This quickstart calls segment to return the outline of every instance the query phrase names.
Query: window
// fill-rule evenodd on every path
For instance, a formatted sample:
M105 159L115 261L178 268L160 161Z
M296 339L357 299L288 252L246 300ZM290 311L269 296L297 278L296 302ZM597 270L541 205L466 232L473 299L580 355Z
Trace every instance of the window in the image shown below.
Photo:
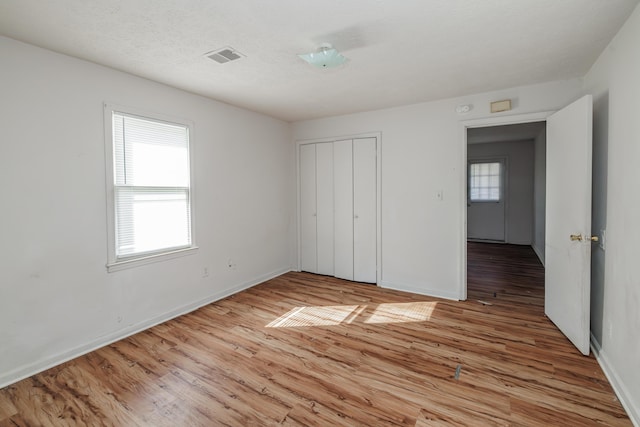
M487 162L483 163L471 163L469 166L469 200L472 202L497 202L501 200L502 172L502 164L499 162Z
M109 204L109 271L118 270L118 266L131 265L135 261L155 261L159 256L174 255L189 249L193 249L192 228L190 170L190 125L157 118L147 117L107 106L105 119L107 128L107 151L108 171L107 188Z

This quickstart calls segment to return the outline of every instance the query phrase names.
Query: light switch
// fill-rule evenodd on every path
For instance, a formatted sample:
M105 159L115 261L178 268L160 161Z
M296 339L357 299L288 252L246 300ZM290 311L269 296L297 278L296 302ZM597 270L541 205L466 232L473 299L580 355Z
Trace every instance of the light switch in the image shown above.
M438 190L436 193L436 197L438 201L443 201L443 190Z

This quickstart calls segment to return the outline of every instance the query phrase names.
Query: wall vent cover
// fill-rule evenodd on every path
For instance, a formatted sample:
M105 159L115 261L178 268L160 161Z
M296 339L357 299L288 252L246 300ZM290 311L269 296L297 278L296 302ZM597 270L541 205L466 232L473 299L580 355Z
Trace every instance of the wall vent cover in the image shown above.
M234 49L230 47L224 47L224 48L214 51L205 54L205 56L221 64L233 61L241 58L245 56Z

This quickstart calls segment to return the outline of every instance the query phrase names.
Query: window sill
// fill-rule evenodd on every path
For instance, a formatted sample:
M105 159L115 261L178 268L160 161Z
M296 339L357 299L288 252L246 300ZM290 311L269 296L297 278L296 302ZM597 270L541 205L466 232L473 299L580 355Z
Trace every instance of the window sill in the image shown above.
M124 260L106 264L107 271L109 273L153 263L160 262L193 254L198 249L197 245L192 247L185 248L162 253L156 254L125 260Z

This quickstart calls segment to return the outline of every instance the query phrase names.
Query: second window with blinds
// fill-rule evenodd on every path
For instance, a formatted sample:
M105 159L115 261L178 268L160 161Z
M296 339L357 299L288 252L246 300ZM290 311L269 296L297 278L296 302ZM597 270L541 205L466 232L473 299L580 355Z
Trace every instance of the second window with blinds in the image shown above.
M191 124L185 122L113 106L105 105L105 119L107 152L107 183L109 227L109 249L108 270L112 271L151 261L158 261L158 257L169 257L178 256L195 248L192 232L192 208L190 145Z

